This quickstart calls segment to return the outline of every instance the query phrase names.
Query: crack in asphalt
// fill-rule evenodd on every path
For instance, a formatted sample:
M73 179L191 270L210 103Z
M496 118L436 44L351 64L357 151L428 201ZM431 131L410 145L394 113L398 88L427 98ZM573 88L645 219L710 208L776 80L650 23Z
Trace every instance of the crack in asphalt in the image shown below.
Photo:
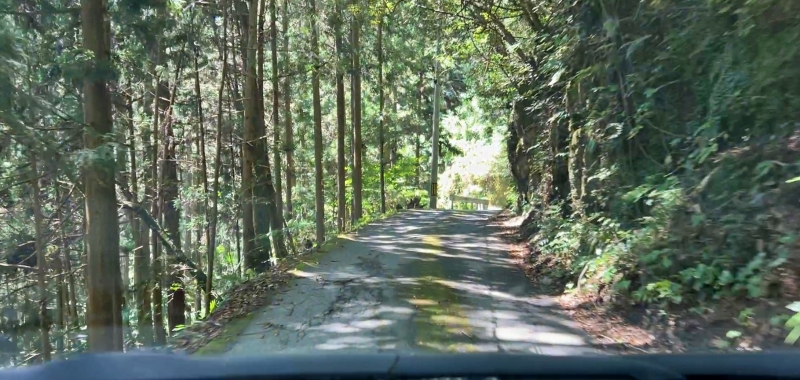
M321 351L382 352L426 352L432 350L559 353L580 353L583 345L581 332L570 330L565 318L549 312L548 308L529 302L535 291L523 273L507 260L508 248L485 223L490 212L433 211L409 211L366 227L321 259L314 267L306 268L293 279L280 299L261 311L233 345L227 355L249 355L275 352L298 353L317 353ZM433 248L425 240L436 237ZM419 344L427 341L437 346Z

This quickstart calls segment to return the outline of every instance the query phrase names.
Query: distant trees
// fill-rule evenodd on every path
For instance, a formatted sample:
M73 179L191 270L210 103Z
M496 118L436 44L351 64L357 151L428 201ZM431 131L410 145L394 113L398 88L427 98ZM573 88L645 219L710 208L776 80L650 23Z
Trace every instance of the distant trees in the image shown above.
M320 245L336 233L348 230L364 218L403 206L421 194L428 166L431 80L433 53L422 46L436 15L407 3L398 4L337 1L218 0L188 4L180 11L167 1L109 3L102 0L82 0L78 8L41 1L17 2L0 0L0 40L7 41L0 50L0 151L0 259L0 275L7 286L0 286L0 331L19 352L13 362L43 360L82 348L81 329L88 328L88 350L101 351L165 344L171 335L213 311L215 299L244 278L263 272L298 249L295 245L310 239ZM265 119L265 99L271 100L270 117Z

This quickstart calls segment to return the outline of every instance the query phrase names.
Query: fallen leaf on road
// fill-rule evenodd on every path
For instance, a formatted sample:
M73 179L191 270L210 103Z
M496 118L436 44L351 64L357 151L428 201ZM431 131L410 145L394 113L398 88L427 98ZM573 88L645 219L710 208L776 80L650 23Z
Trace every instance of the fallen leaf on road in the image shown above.
M284 287L288 284L292 277L289 271L294 268L299 260L295 258L289 258L282 263L272 268L267 272L263 273L236 286L228 292L228 298L218 306L212 314L205 320L194 324L181 331L176 337L170 340L169 345L173 350L188 353L192 353L221 334L227 323L237 318L257 311L264 306L283 301L282 297L275 299L270 297L277 292L282 292Z

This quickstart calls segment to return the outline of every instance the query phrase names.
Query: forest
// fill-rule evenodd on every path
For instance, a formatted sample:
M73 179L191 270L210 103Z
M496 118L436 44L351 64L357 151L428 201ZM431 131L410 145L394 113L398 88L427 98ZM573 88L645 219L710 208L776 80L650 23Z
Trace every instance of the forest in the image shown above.
M761 310L765 300L781 306L795 302L800 265L797 246L800 161L800 68L800 4L793 0L398 0L306 0L0 0L0 308L0 365L24 365L90 351L117 351L164 345L184 328L207 319L235 287L372 220L409 208L428 208L431 194L442 200L452 195L483 197L526 218L520 233L532 250L530 261L567 291L582 288L611 303L685 309L702 316L726 301L741 303L734 312L746 319L763 312L776 330L800 325L790 311Z

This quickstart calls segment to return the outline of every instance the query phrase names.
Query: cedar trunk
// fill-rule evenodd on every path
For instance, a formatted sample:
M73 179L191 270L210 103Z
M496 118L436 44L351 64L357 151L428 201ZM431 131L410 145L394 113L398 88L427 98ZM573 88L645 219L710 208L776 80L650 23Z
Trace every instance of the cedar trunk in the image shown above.
M324 213L323 175L322 158L322 137L321 114L319 59L318 25L316 11L316 0L310 0L309 4L311 8L311 46L313 57L313 75L312 79L314 134L315 179L315 205L316 237L317 245L321 246L324 241L325 236Z
M121 320L121 281L119 273L119 228L115 187L115 161L107 155L101 155L90 162L84 171L86 222L86 237L88 292L87 312L88 342L89 351L122 351L122 328L117 322ZM111 112L111 98L106 79L101 75L86 75L84 79L84 120L86 127L84 138L86 150L107 149L112 141L106 141L107 136L111 135L113 127ZM104 24L106 8L103 0L81 0L81 12L83 47L94 55L88 64L87 71L108 65L110 56L109 38Z

